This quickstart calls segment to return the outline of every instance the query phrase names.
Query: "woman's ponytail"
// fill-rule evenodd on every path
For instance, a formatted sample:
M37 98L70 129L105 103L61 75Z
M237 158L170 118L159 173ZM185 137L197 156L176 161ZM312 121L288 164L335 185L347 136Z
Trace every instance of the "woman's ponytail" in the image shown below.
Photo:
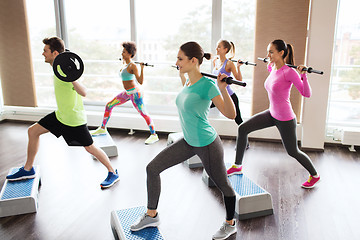
M291 44L287 44L287 55L285 59L287 64L295 65L294 64L294 53L293 46Z
M235 57L235 46L233 42L231 40L230 43L231 46L230 49L228 52L228 53L232 54L227 58L231 60L232 59Z
M211 58L211 53L204 53L204 56L203 57L208 60L212 59Z

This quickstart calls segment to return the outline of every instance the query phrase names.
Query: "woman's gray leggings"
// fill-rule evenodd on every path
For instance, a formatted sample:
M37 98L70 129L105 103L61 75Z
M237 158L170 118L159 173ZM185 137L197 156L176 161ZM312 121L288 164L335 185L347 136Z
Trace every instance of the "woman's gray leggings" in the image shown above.
M317 172L310 158L303 152L298 148L296 132L296 118L288 121L280 121L272 117L269 110L266 110L255 115L248 120L244 122L238 127L237 146L236 156L235 163L241 165L243 160L244 153L247 145L247 138L248 134L254 131L265 128L273 126L277 127L280 133L282 140L283 145L289 155L297 160L312 176L317 175Z
M147 175L148 209L154 210L157 209L159 199L161 190L161 184L160 173L165 170L190 158L196 154L199 156L207 173L223 194L227 214L225 219L229 220L233 219L235 210L235 193L228 179L223 158L224 154L222 144L220 138L218 137L210 144L203 147L195 147L188 145L183 138L164 149L148 164L146 169Z

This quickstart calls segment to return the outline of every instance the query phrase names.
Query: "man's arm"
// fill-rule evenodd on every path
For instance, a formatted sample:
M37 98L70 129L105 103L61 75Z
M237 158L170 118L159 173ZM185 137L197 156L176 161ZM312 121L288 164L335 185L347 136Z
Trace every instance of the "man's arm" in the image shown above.
M77 81L76 81L72 82L72 83L76 92L83 97L86 97L87 92L87 88L84 85Z

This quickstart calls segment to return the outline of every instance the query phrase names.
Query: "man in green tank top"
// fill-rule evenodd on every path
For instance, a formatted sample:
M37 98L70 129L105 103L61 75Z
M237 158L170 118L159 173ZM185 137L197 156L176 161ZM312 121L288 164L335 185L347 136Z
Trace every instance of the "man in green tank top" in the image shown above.
M29 127L28 132L29 140L28 144L27 159L25 165L17 172L6 177L9 181L13 181L32 178L36 177L33 166L39 145L39 137L43 134L50 132L59 138L61 135L69 146L82 146L108 169L108 177L100 184L101 188L106 188L110 187L119 180L119 176L116 170L112 166L108 157L101 149L94 145L93 140L89 132L84 108L82 98L86 96L86 87L78 81L70 82L65 82L60 80L54 75L54 87L57 106L57 110L49 114L36 123ZM44 47L43 55L45 58L45 62L52 66L54 60L56 56L65 51L64 41L57 37L43 39Z

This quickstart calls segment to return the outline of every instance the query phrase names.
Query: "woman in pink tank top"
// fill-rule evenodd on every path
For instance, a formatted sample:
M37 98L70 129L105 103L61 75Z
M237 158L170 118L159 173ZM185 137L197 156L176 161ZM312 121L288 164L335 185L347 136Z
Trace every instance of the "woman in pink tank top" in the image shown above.
M301 186L305 188L312 188L320 178L309 156L300 150L297 145L296 126L296 117L293 111L290 100L290 91L293 84L304 97L311 97L311 89L307 79L306 71L302 71L305 66L301 65L295 70L285 64L294 64L293 48L290 44L286 44L283 40L275 40L269 44L267 49L269 62L268 66L269 75L264 84L268 94L270 105L268 109L253 116L248 120L240 125L238 129L237 144L237 149L235 163L232 167L227 170L228 175L238 174L242 174L242 164L244 153L247 143L247 137L249 133L261 129L276 126L280 133L284 147L289 155L294 158L309 172L310 176L308 180Z

